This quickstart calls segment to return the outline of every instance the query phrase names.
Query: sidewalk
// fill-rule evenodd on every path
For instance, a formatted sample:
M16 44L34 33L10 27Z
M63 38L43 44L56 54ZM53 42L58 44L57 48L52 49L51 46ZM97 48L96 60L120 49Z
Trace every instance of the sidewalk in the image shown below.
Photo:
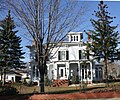
M66 99L64 100L120 100L120 92L105 92L103 93L83 93L69 94L44 94L40 95L42 94L37 94L33 95L28 99L31 100L53 100L51 99L58 100L56 99L60 100L58 99L62 100Z
M120 100L120 98L102 98L100 99L85 99L88 100ZM83 100L85 100L84 98Z

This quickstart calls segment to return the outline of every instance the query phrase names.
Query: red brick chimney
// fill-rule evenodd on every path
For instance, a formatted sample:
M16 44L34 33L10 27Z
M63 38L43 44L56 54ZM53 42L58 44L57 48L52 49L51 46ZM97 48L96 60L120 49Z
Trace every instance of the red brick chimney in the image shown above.
M90 32L88 32L88 42L91 42L90 36Z

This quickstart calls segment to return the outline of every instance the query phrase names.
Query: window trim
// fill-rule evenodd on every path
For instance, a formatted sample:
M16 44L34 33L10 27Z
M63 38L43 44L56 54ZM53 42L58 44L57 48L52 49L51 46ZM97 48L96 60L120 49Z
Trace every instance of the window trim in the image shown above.
M58 51L58 60L65 60L66 58L66 53L63 49L63 51ZM64 56L64 57L63 58L63 56Z

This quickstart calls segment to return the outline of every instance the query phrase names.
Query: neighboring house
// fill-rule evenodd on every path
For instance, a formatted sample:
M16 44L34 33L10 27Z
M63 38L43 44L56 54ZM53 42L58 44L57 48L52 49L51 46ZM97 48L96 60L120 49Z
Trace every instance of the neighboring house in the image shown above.
M28 77L31 77L27 74L29 73L25 70L20 70L16 72L20 73L22 75L21 78L21 80L23 80Z
M11 71L7 71L5 77L5 81L7 82L11 81L12 82L19 82L23 80L28 77L31 77L27 74L29 73L25 70L9 70ZM2 76L2 80L4 78L3 74ZM0 78L1 81L1 77ZM1 76L1 73L0 75Z
M20 73L13 71L7 71L5 77L6 75L5 80L6 82L10 82L8 81L15 82L20 82L21 78L22 80L22 75ZM1 76L0 79L1 81Z
M71 80L73 76L77 76L81 82L82 81L92 83L92 81L99 81L103 79L103 65L94 61L92 56L86 56L84 52L85 52L86 48L87 47L83 45L83 33L81 32L71 32L67 34L68 40L58 44L56 48L53 48L53 51L51 52L51 56L53 56L47 63L48 74L48 78L51 80L62 80L66 79L67 80ZM33 81L38 80L40 75L39 74L38 68L37 68L35 60L36 58L35 46L34 43L30 46L26 46L30 49L30 57L31 75L31 80ZM90 40L87 41L90 42Z
M119 75L120 77L120 67L119 63L120 63L119 61L117 62L118 61L110 63L108 65L108 76L110 77L111 75L111 77L116 79L116 77L117 79Z
M39 80L40 78L39 71L37 67L36 58L36 54L34 41L31 46L27 46L25 47L29 48L30 52L30 61L29 70L29 74L32 82L33 80L34 82Z

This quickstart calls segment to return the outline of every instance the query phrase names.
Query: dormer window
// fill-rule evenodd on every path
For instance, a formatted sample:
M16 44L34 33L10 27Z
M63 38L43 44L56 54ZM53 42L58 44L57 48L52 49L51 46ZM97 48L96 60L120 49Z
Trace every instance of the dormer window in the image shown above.
M78 36L71 36L71 41L78 41Z
M70 42L78 42L82 41L83 37L83 36L82 32L69 32L67 36L68 36L69 43Z

